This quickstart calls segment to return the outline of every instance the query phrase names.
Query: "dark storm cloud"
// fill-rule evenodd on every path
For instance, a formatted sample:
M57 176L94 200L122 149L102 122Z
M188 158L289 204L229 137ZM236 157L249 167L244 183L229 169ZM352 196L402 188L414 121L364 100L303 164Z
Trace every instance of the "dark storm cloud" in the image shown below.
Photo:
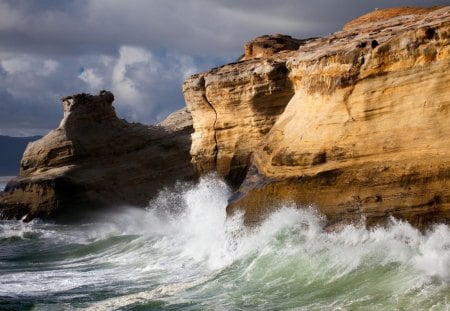
M243 42L257 35L281 32L300 37L321 35L338 30L346 21L377 8L406 5L446 5L449 1L429 0L390 1L325 0L305 1L283 0L274 1L262 0L233 1L225 0L201 0L179 1L155 0L150 1L122 0L33 1L16 0L1 3L0 39L9 45L1 48L11 48L32 49L37 52L50 53L85 53L90 51L114 53L119 45L135 45L153 49L158 48L173 50L183 53L207 56L213 54L225 57L240 48Z
M0 1L0 134L53 128L58 124L62 109L58 102L60 96L78 92L96 92L101 88L111 89L116 95L116 109L120 115L134 121L155 122L184 104L180 90L182 80L188 75L237 58L241 54L243 43L261 34L284 33L300 38L324 35L338 30L350 19L378 8L397 6L418 6L447 5L449 1L419 0L390 1L326 0L305 1L287 0L270 1L264 0L231 1L227 0L188 0L184 1L168 0L18 0Z
M62 113L57 104L58 104L57 99L54 99L52 103L39 101L31 101L27 99L23 100L14 97L5 90L0 90L0 123L2 127L1 133L5 135L20 136L31 136L37 133L39 134L47 132L50 124L42 121L43 117L56 121L62 117ZM56 126L57 122L53 122L52 125Z

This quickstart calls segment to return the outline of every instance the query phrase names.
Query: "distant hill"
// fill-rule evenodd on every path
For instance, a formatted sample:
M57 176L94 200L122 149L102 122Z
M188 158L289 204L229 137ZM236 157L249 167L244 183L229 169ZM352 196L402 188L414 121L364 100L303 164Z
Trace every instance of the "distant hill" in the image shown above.
M0 134L0 176L13 176L19 174L20 163L23 153L28 143L36 140L42 137L41 136L23 137L17 137L1 136Z

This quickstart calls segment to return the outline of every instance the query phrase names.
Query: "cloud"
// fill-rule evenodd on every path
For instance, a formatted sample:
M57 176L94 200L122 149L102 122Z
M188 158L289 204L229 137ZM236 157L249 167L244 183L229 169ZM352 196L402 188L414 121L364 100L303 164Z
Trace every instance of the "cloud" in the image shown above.
M24 17L20 11L20 10L14 8L7 3L3 2L0 2L0 30L6 30L13 29L19 26L21 21Z
M2 57L1 65L8 75L9 74L13 74L11 75L27 72L31 69L33 60L30 56L26 55L3 54Z
M109 55L88 54L68 59L60 56L55 59L50 59L44 56L31 54L0 53L0 134L27 133L35 131L41 134L57 126L62 115L62 107L59 100L62 96L80 92L86 92L96 94L102 89L111 90L115 95L116 100L114 105L119 116L131 121L146 123L154 123L160 121L171 112L184 106L181 85L185 78L203 69L212 67L214 63L202 63L203 68L194 57L173 52L154 52L141 47L123 45L118 48L116 53Z
M14 53L9 52L5 53L0 53L0 69L3 73L0 77L0 88L17 98L28 99L36 98L49 92L49 87L48 82L52 80L53 74L57 72L60 65L57 60L48 58L43 56L38 56L30 54ZM54 88L62 84L56 80L51 82Z
M152 60L152 55L147 51L141 48L124 46L119 49L119 58L114 67L112 75L112 89L114 89L116 97L122 102L132 106L139 106L139 103L144 100L144 93L142 88L153 74L158 71L158 63L153 61Z
M118 48L118 54L114 57L103 55L88 55L79 59L79 64L82 69L78 77L85 85L88 92L96 93L101 89L107 89L113 92L116 99L115 104L118 114L131 121L136 121L146 123L154 123L159 121L169 113L183 106L184 102L181 91L181 84L185 78L199 71L197 64L193 57L172 52L164 53L157 53L141 47L123 45Z
M60 64L56 61L51 59L46 59L48 60L44 60L42 69L38 72L38 74L43 76L47 76L51 74L56 71L59 65Z
M300 7L296 4L291 4L283 9L266 1L263 6L255 2L251 8L237 1L189 0L191 1L141 0L98 0L58 1L59 7L37 6L35 2L16 0L14 6L3 3L6 18L0 23L0 40L10 43L9 49L33 50L39 53L72 54L84 53L86 49L104 54L115 53L118 45L140 46L150 50L159 49L171 50L181 54L204 56L213 54L220 57L228 57L232 54L238 55L243 43L255 36L267 33L286 33L303 36L320 33L325 25L306 15L300 10L296 10L296 16L289 10L289 6Z
M47 130L57 126L62 115L62 108L59 100L61 96L82 92L96 93L101 89L111 90L116 96L115 108L118 114L128 120L146 123L159 121L172 111L185 105L180 89L182 82L187 76L236 59L243 51L243 43L257 36L274 33L284 33L299 38L323 35L338 30L346 21L376 8L405 5L448 5L448 0L317 0L313 1L299 0L251 0L241 1L219 0L194 0L178 1L156 0L44 0L37 1L21 0L0 0L0 133L21 133Z
M27 54L11 53L0 53L0 134L12 134L37 133L42 134L57 124L57 120L62 116L57 106L59 89L63 89L63 77L60 66L58 61L44 57Z
M79 80L80 79L88 85L90 89L100 89L103 83L103 78L95 73L94 69L90 68L83 70L78 76Z
M9 1L0 0L0 42L9 42L1 48L15 50L19 49L48 54L52 53L71 55L95 51L101 54L111 54L116 52L118 46L139 46L149 50L164 49L187 55L228 57L233 54L238 55L244 42L256 36L271 33L286 33L300 38L321 35L338 30L346 21L379 7L407 5L448 5L448 0L379 0L375 1L335 0L317 0L313 2L304 0L281 0L277 1L263 0L230 1L226 0L194 0L178 1L156 0L84 0L32 1L21 0Z

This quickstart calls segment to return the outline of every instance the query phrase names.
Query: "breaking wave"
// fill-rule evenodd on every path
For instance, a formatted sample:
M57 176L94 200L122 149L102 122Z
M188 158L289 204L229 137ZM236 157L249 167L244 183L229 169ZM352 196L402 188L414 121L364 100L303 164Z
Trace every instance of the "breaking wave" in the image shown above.
M81 225L61 225L36 221L27 224L14 221L0 221L0 309L22 310L30 307L34 310L85 309L97 310L208 309L229 310L276 309L324 310L365 308L370 310L423 309L441 310L450 308L450 228L440 224L424 234L407 224L393 219L388 227L368 230L357 226L347 226L336 232L325 232L322 218L312 208L281 207L256 228L244 228L242 215L226 218L225 208L231 192L222 181L212 177L201 179L197 185L180 187L179 191L163 191L145 210L128 207L94 222Z

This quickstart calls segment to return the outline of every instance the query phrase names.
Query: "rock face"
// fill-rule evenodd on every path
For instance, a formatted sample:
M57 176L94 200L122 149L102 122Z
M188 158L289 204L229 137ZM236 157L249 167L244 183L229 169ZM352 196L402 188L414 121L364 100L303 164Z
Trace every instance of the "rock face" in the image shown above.
M245 44L244 51L244 57L240 60L247 60L255 58L261 58L271 56L280 52L285 51L297 50L300 45L309 40L301 40L293 38L290 36L279 34L275 35L266 35L258 37L251 41Z
M228 213L243 209L247 223L258 221L277 206L286 202L294 202L302 206L312 204L328 217L329 224L365 219L368 224L381 223L390 215L405 219L420 227L435 221L448 222L450 216L450 7L417 10L407 9L380 10L346 25L345 29L326 37L303 42L297 51L268 53L269 56L228 65L190 78L185 83L184 88L187 104L192 113L195 130L191 152L196 169L201 172L215 169L223 176L228 176L237 169L251 166L243 184L230 201Z
M192 117L190 111L186 108L188 107L185 107L181 109L172 113L165 119L158 124L160 126L172 131L183 130L187 129L192 130Z
M343 30L322 38L299 40L280 35L259 37L247 44L242 60L188 78L182 86L188 108L175 113L157 127L131 124L117 118L112 107L113 95L107 91L95 96L80 94L64 98L64 118L59 127L40 140L28 146L22 159L20 176L8 184L5 193L0 194L0 213L3 218L71 218L73 214L85 214L79 210L126 204L143 205L163 187L174 185L177 179L187 180L212 171L225 178L237 189L227 208L228 214L243 209L247 224L257 222L280 205L293 202L301 206L313 205L327 217L330 227L343 223L364 221L369 225L384 223L390 215L407 220L420 228L435 222L450 222L450 6L430 9L400 8L374 11L345 25Z
M353 28L362 28L366 25L371 28L373 23L379 22L383 20L399 18L400 19L404 19L405 16L410 15L414 15L416 19L433 11L443 7L433 7L429 8L417 7L399 7L397 8L389 8L380 10L376 10L372 12L366 14L360 17L355 19L344 25L343 30L350 30Z
M192 136L192 145L191 150L192 160L198 173L203 174L215 170L219 175L229 180L231 184L236 185L241 182L246 173L252 152L261 142L294 94L293 85L289 77L285 62L290 53L283 53L274 58L252 59L231 64L216 68L206 73L194 75L184 82L183 91L187 105L192 115L195 132Z
M163 187L172 185L178 180L189 180L194 178L194 171L190 162L189 148L192 125L189 112L178 113L178 118L173 117L162 126L147 126L127 122L117 117L112 104L114 98L112 93L103 91L97 96L79 94L63 98L64 110L64 117L59 127L41 139L28 145L22 159L20 175L9 183L0 199L0 214L2 218L31 219L37 217L70 220L107 206L119 206L128 204L143 206Z

